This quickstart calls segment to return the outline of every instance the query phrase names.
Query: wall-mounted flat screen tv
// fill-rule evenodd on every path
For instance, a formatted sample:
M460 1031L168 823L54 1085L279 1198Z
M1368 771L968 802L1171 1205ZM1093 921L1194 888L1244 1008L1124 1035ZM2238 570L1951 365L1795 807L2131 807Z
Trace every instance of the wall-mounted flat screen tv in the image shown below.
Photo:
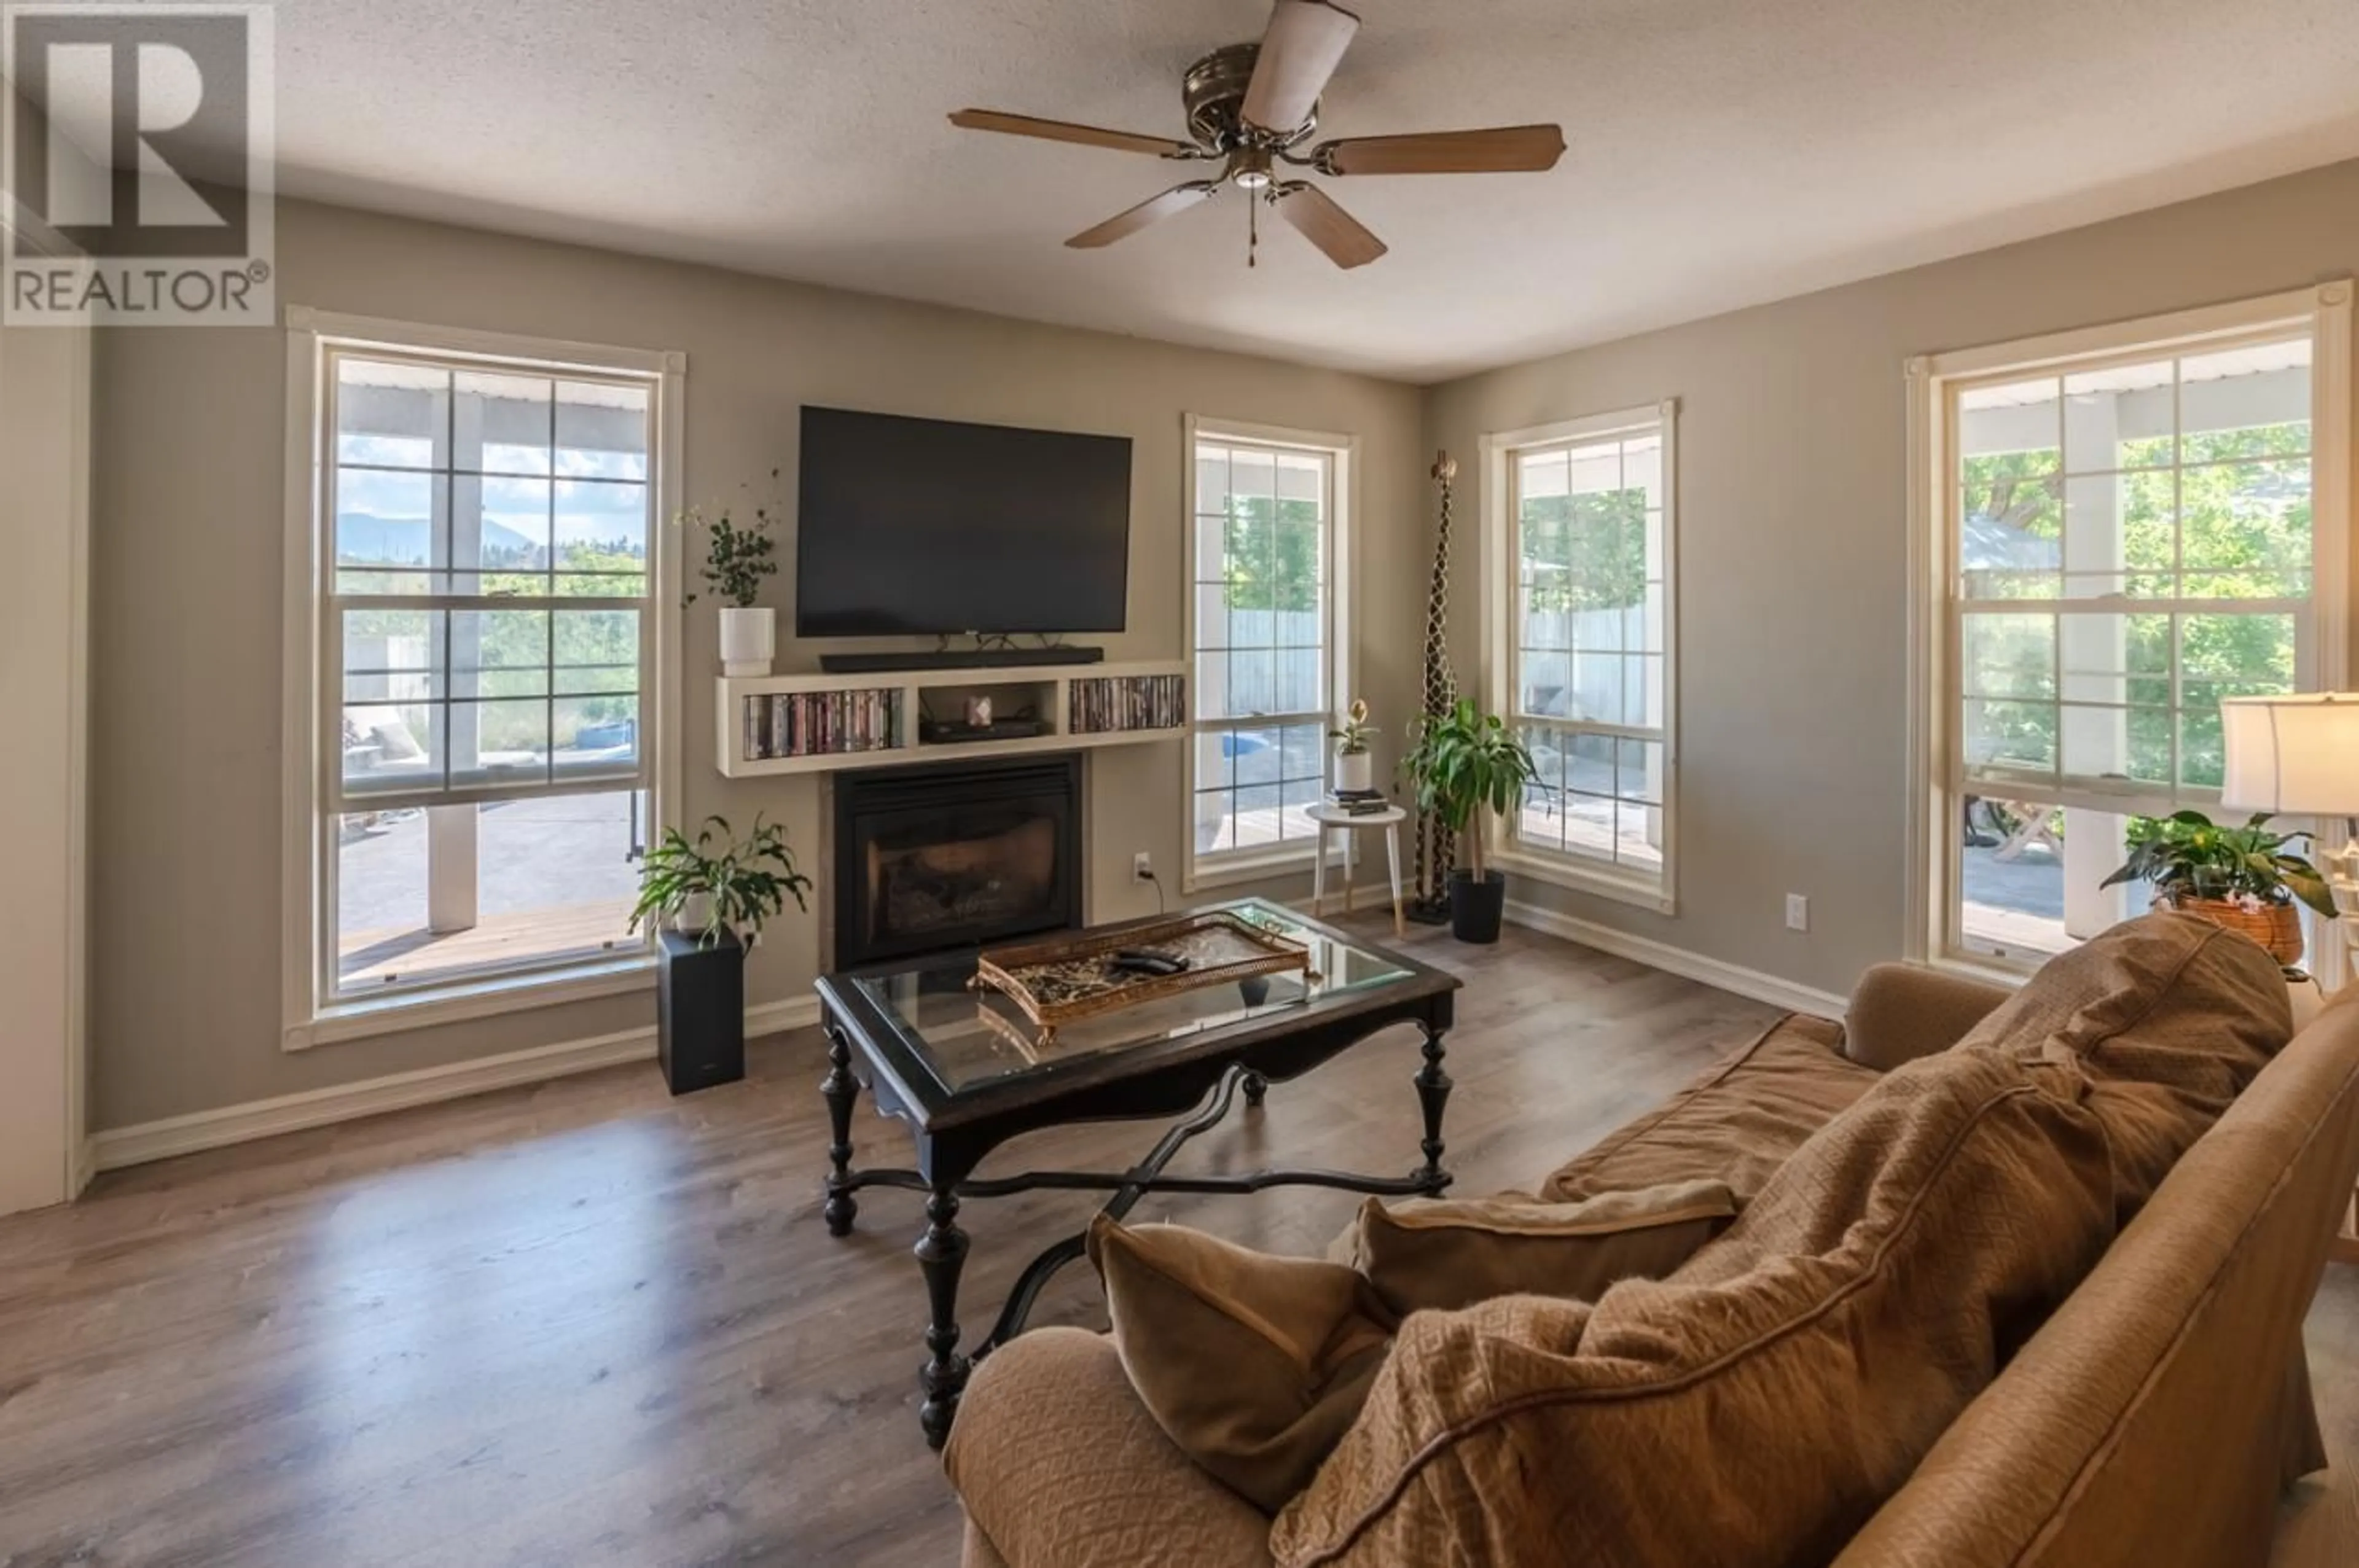
M801 418L796 574L798 634L807 637L1115 632L1125 628L1132 446L1129 438L989 426L804 406Z

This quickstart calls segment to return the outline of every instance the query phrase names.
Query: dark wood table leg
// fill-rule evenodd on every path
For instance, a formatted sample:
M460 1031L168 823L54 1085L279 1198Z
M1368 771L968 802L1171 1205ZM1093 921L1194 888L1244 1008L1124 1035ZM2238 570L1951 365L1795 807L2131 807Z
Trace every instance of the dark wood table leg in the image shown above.
M1242 1087L1247 1106L1257 1108L1264 1103L1268 1087L1266 1078L1259 1072L1248 1072L1243 1076Z
M1426 1023L1422 1051L1424 1064L1415 1081L1423 1115L1424 1137L1420 1146L1426 1161L1419 1174L1427 1182L1430 1190L1439 1194L1451 1180L1440 1162L1444 1151L1441 1119L1453 1082L1443 1069L1445 1031Z
M830 1113L832 1140L829 1150L831 1168L825 1182L824 1218L830 1234L841 1238L851 1233L857 1210L850 1168L853 1151L851 1140L852 1117L860 1087L850 1067L851 1046L843 1026L830 1018L823 1028L829 1045L830 1069L821 1087Z
M968 1357L955 1352L961 1333L955 1312L960 1275L969 1247L968 1235L955 1224L961 1202L949 1185L935 1186L927 1205L928 1228L914 1249L925 1280L930 1308L930 1322L925 1336L929 1357L921 1370L920 1382L925 1397L919 1415L929 1446L939 1451L947 1440L970 1369Z

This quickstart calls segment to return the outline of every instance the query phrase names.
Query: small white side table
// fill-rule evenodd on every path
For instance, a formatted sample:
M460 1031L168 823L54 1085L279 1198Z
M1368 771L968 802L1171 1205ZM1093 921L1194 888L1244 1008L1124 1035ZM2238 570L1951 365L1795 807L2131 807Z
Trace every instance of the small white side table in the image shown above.
M1308 815L1318 827L1318 842L1314 864L1313 916L1323 913L1328 839L1330 831L1341 831L1346 836L1343 871L1344 913L1351 913L1353 901L1353 835L1380 828L1384 831L1388 860L1390 888L1397 938L1405 935L1398 828L1408 814L1400 806L1388 806L1378 812L1353 815L1328 804L1310 806Z

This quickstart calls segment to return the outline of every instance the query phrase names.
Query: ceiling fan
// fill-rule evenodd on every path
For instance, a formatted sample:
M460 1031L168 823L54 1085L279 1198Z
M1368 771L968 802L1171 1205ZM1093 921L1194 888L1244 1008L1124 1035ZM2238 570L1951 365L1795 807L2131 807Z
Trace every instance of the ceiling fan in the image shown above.
M1266 202L1341 268L1357 267L1386 254L1386 246L1320 189L1301 178L1281 178L1280 164L1327 176L1544 171L1553 167L1566 147L1560 127L1551 124L1325 141L1299 155L1294 149L1315 131L1320 96L1360 25L1358 16L1325 0L1277 0L1261 41L1224 46L1193 63L1183 76L1182 90L1190 139L1182 140L970 107L948 116L956 126L1223 165L1217 177L1183 182L1066 240L1071 248L1103 247L1234 186L1248 195L1249 232L1257 243L1257 209Z

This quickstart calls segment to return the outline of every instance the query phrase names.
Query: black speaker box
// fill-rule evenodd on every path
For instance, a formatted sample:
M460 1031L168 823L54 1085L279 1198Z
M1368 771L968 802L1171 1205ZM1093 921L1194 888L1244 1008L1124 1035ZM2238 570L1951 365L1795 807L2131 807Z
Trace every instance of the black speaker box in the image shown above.
M693 936L668 929L660 934L658 991L659 1064L674 1096L741 1079L745 1076L744 995L744 949L734 933L723 931L709 947Z

